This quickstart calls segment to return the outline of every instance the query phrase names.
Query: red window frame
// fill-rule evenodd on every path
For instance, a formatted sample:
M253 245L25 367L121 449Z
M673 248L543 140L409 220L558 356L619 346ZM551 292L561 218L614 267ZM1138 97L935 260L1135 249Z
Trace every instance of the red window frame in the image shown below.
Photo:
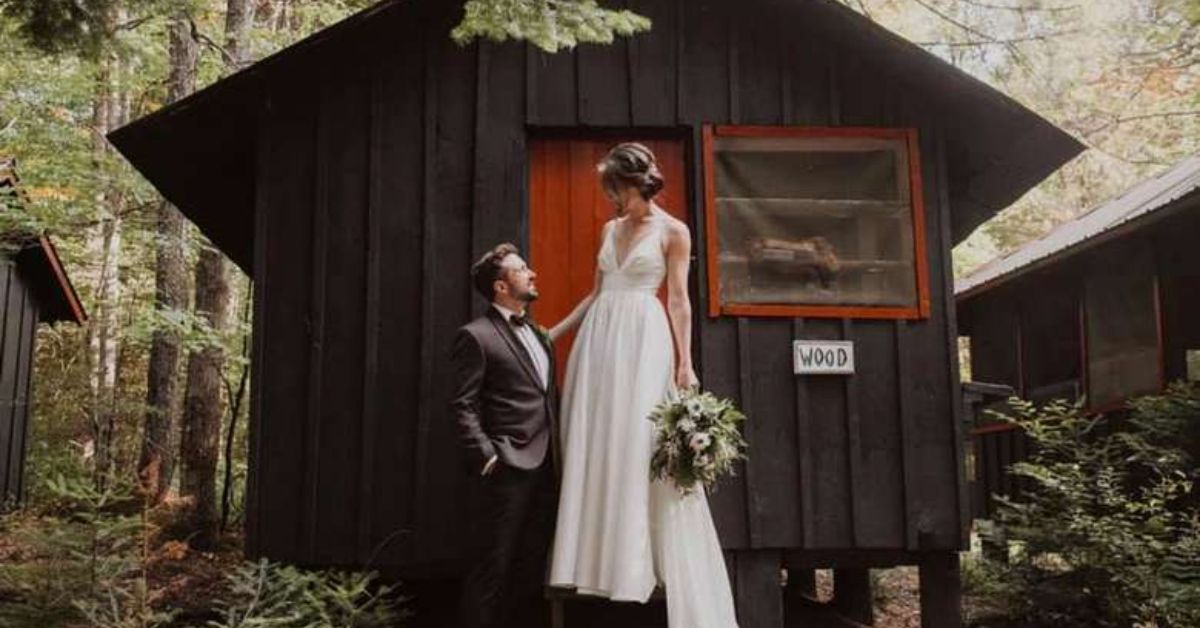
M734 125L704 125L702 133L702 152L704 176L704 205L706 232L706 261L708 277L709 317L730 316L845 318L898 319L924 319L930 316L929 280L925 226L924 193L922 180L918 132L912 128L748 126ZM910 196L912 207L913 243L917 293L917 303L912 306L840 306L830 305L722 303L719 292L719 280L716 208L714 141L715 137L796 137L819 138L873 138L903 140L908 151Z

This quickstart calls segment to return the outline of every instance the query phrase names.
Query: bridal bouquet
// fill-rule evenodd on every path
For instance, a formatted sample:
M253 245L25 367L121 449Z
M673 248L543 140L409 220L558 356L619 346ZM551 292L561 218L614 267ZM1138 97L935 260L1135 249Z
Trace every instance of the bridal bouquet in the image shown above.
M747 417L728 399L719 399L711 393L692 388L681 392L678 397L660 403L648 418L654 423L656 447L651 462L651 476L656 479L671 478L679 489L685 494L695 490L696 485L712 486L721 475L732 474L734 461L744 457L745 444L738 427Z

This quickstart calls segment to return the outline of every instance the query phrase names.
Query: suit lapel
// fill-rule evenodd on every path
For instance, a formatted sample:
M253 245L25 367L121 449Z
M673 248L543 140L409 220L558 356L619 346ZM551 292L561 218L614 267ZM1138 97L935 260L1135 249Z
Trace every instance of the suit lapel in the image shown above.
M511 326L494 307L489 305L488 316L494 326L533 383L544 392L546 389L543 385L530 356L522 343L517 337Z
M547 376L548 384L547 388L551 387L550 385L555 382L556 372L556 360L554 348L546 337L536 331L534 335L537 339L539 344L546 353L547 363ZM534 325L536 330L538 324L531 320L530 323Z

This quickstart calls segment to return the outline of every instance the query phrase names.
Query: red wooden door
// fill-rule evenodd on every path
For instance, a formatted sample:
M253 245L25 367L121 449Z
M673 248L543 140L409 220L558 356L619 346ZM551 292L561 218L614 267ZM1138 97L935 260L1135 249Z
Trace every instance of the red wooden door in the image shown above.
M615 216L612 206L602 192L596 166L606 153L624 138L599 139L536 139L530 141L530 241L529 262L538 275L539 299L533 310L540 324L550 327L565 317L593 287L597 252L604 223ZM639 140L655 153L665 180L665 187L654 200L658 205L687 223L684 148L681 140ZM558 376L562 378L574 334L557 342Z

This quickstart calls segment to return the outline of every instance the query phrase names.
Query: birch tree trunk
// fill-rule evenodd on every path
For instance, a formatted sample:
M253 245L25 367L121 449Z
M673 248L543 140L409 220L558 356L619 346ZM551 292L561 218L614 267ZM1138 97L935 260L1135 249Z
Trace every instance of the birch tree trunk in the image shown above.
M141 450L138 467L139 477L147 499L156 504L162 501L169 490L174 472L175 461L172 432L179 414L178 378L177 374L180 349L179 333L160 325L153 335L148 369L147 404ZM155 309L159 315L185 311L188 306L184 232L184 218L177 209L164 200L159 207L157 231L155 280ZM168 89L168 100L175 103L195 90L198 45L192 35L189 16L182 12L173 17L169 29L170 51L170 71Z
M88 357L90 365L91 406L89 412L94 460L95 481L98 486L105 486L112 471L112 448L116 398L117 361L119 345L120 258L122 227L123 197L111 174L110 149L104 134L122 123L123 110L120 87L121 59L113 50L101 54L97 64L96 92L93 107L93 162L99 179L110 182L100 188L96 208L100 218L96 231L91 237L90 247L99 263L95 291L96 315L90 321L88 332ZM114 8L104 14L105 28L112 28L118 18Z

